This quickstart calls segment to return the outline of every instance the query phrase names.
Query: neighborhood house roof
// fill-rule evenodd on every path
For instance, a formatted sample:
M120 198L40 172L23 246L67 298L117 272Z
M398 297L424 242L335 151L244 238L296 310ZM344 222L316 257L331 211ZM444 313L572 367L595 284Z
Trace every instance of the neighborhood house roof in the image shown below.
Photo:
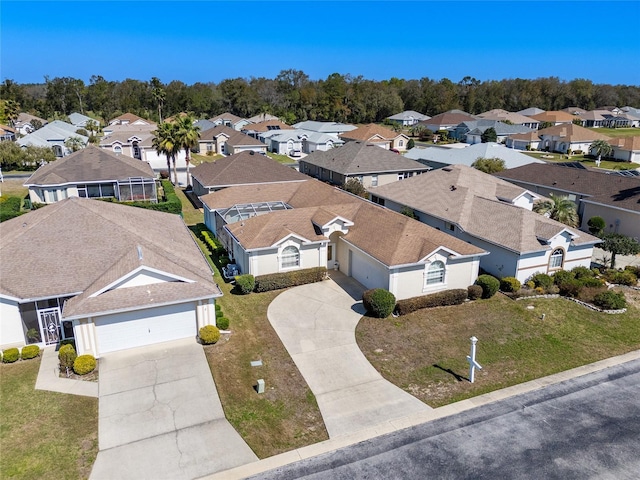
M567 124L562 124L539 130L537 135L541 138L545 136L559 137L564 141L572 143L580 143L591 142L597 140L610 140L610 137L572 123Z
M640 212L640 177L628 177L591 170L570 168L551 164L532 164L500 172L495 175L500 178L524 183L588 196L586 200L594 202Z
M575 116L566 112L560 111L547 111L534 115L530 115L530 118L542 122L560 123L561 122L567 123L571 123L575 117Z
M466 121L474 120L477 118L472 115L465 112L457 111L451 111L436 115L427 120L418 123L422 125L443 126L454 126Z
M339 135L343 138L355 140L368 141L389 140L394 139L403 134L399 134L390 129L374 124L369 124Z
M30 145L44 147L51 147L55 141L60 144L70 137L79 137L85 145L88 141L88 137L76 133L77 127L68 123L58 120L56 120L45 125L39 129L18 139L16 143L21 146L25 146Z
M191 170L191 175L205 188L220 188L237 185L283 182L297 182L308 178L308 177L263 155L246 152L241 152L215 161L202 163Z
M409 120L416 120L420 121L429 119L431 117L412 110L408 110L388 117L386 119L398 121Z
M520 125L512 125L504 123L500 120L488 119L482 119L480 120L466 121L457 126L456 129L466 126L469 130L468 134L476 135L481 134L490 128L494 128L498 136L504 136L521 133L525 133L531 131L530 128Z
M134 177L155 178L155 174L148 163L137 160L124 155L117 155L106 150L93 146L89 146L79 151L38 168L24 184L28 186L35 185L59 185L73 183L89 182L112 181Z
M188 230L179 216L101 201L72 197L2 223L2 239L0 251L3 260L0 264L0 294L23 300L80 295L76 298L68 300L63 310L63 318L117 311L135 306L151 306L222 295L212 279L212 272ZM148 285L109 290L113 282L137 269L149 269L165 273L172 281L162 284ZM34 248L34 245L46 245L46 248Z
M302 162L345 175L356 175L368 173L378 173L406 171L426 171L430 168L398 154L364 141L347 142L343 147L322 151L316 151L306 156Z
M209 119L209 120L213 122L222 121L227 121L233 124L243 120L242 118L232 114L228 112L225 112Z
M131 113L126 113L119 116L109 121L109 125L113 125L118 124L122 125L127 124L132 124L137 121L141 123L149 124L156 126L155 122L148 120Z
M274 130L293 130L293 127L284 123L278 119L271 119L252 124L246 125L242 130L257 132L264 132Z
M619 137L609 140L609 142L612 146L622 150L631 151L640 151L640 135L637 136L627 137Z
M307 130L320 133L332 133L337 134L347 132L358 128L353 125L351 125L335 122L307 121L297 123L292 126L297 129Z
M227 137L226 143L231 146L260 146L264 148L265 144L258 140L227 126L219 125L201 133L199 143L211 141L216 137L222 135Z
M531 118L521 114L500 109L495 109L479 114L478 117L489 119L505 121L504 120L510 121L514 125L520 125L525 124L536 123Z
M369 189L372 194L458 225L464 232L519 253L551 249L545 242L567 229L574 238L574 242L578 244L597 242L596 238L526 209L511 204L516 198L528 192L526 190L469 167L459 165L445 168L399 182Z
M423 148L414 148L408 151L405 157L411 158L417 160L430 161L449 165L456 164L461 164L469 166L479 158L499 158L505 161L505 167L508 169L523 165L530 163L544 163L544 162L531 157L497 143L490 142L471 145L466 148L454 149L446 149L434 147Z

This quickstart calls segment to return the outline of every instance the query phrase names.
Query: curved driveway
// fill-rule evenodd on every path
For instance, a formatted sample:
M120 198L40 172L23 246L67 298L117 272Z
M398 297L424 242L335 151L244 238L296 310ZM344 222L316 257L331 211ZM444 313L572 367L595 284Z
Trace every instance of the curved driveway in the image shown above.
M355 338L355 327L364 313L361 298L364 287L354 280L338 272L331 272L331 280L293 288L279 295L268 307L268 318L315 396L330 438L352 433L377 426L392 419L430 410L429 406L384 379L366 359L358 347Z

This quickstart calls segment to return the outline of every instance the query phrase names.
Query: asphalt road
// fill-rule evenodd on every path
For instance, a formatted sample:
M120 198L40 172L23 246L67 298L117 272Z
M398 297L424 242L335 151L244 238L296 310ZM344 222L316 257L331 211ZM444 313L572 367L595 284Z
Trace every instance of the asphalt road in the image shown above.
M640 361L634 361L525 394L381 437L267 472L252 478L269 479L486 479L640 479Z

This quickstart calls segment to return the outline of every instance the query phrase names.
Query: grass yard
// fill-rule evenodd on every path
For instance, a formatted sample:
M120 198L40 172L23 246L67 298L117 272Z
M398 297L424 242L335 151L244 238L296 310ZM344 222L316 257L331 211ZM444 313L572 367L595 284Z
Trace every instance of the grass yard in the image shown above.
M1 457L0 478L25 479L74 479L88 478L98 451L98 399L43 391L33 390L40 364L39 358L12 364L0 364L0 453Z
M590 130L597 132L610 137L619 137L640 136L640 129L636 128L590 128Z
M16 196L24 198L28 195L28 188L23 186L23 183L27 180L23 178L18 179L5 177L3 182L0 183L0 190L2 197L9 196Z
M175 192L179 198L182 204L182 213L184 222L188 225L194 225L204 222L204 213L200 209L196 208L186 195L182 188L175 188Z
M566 154L562 154L550 152L534 152L522 151L522 153L543 161L551 163L568 162L578 162L582 163L589 168L596 168L595 159L584 155L572 155L568 158ZM603 169L618 170L633 169L637 168L638 164L628 162L607 160L603 159L599 168Z
M225 295L217 301L225 315L230 321L231 335L224 335L217 344L204 348L222 403L226 417L258 456L263 458L329 439L314 396L269 322L267 316L267 307L280 291L240 296L231 293L232 284L225 284L216 267L215 279ZM254 389L258 378L265 379L265 394L258 395ZM264 366L256 367L249 366L252 360L262 360ZM198 240L209 261L213 263L204 245Z
M379 319L363 317L357 328L356 337L358 344L368 359L385 378L431 406L436 407L583 365L640 348L640 293L626 290L627 296L636 295L626 314L609 315L593 311L561 298L513 301L500 294L488 300L480 300L458 306L427 309L397 318ZM476 381L473 385L467 381L469 368L465 356L469 354L471 336L478 337L477 360L484 368L476 373ZM540 318L543 313L547 315L544 321ZM534 310L526 309L530 304Z
M191 156L191 162L190 162L192 166L197 166L203 163L210 163L215 161L220 158L223 158L223 155L216 154L216 155L211 156L199 154L192 153Z
M296 162L296 160L289 157L289 156L285 155L277 154L269 152L267 156L277 161L282 164L292 164Z

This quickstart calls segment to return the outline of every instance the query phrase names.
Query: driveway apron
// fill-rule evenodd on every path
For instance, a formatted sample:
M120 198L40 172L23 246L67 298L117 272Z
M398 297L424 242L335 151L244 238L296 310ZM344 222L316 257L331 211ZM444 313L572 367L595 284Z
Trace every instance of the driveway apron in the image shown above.
M315 396L330 438L352 433L374 427L391 419L431 410L429 406L384 379L370 364L360 350L355 339L355 329L364 312L360 298L365 288L354 280L338 272L331 272L331 280L293 288L279 295L269 306L268 318Z
M99 452L91 474L91 479L109 479L118 478L189 479L224 470L258 460L255 455L226 419L202 347L192 338L108 354L100 359L99 390Z

